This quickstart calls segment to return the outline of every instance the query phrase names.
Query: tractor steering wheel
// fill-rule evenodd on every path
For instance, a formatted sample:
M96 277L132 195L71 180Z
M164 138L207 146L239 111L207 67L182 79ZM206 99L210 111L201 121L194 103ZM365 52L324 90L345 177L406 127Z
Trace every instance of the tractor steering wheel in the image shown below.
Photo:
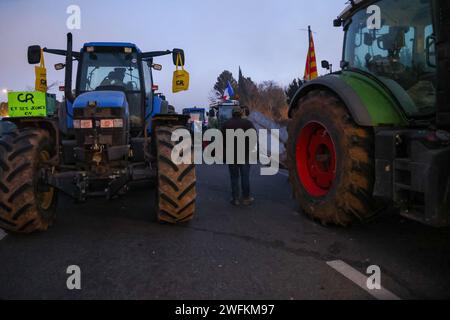
M121 91L125 92L126 90L127 89L123 86L109 85L102 85L95 88L95 91Z
M367 67L372 73L379 75L386 76L393 75L397 75L405 73L407 67L402 63L401 63L399 59L388 57L384 57L380 55L377 55L370 58L372 59L366 59Z

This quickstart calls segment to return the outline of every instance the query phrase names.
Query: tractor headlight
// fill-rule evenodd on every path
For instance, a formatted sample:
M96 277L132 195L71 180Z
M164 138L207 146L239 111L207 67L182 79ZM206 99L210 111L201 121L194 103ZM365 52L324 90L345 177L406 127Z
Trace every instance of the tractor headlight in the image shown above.
M123 119L104 119L100 120L100 127L103 128L123 128Z
M0 106L0 118L3 117L8 117L9 113L8 110L9 112L8 104L6 103L1 103Z
M93 124L92 120L81 120L80 123L81 128L84 129L89 129L93 128Z
M112 119L103 119L101 120L100 121L100 127L103 128L114 128L114 120Z
M73 123L74 128L77 129L91 129L93 128L93 124L92 120L74 120Z
M117 128L123 128L123 119L116 119L112 120L114 121L114 127Z

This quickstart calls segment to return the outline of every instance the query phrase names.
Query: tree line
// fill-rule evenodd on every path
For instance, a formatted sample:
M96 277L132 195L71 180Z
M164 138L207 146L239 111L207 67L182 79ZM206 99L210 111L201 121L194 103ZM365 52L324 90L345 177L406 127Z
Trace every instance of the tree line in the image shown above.
M249 77L245 77L242 72L241 68L239 68L239 75L237 81L229 70L224 70L218 77L210 95L210 101L212 102L223 97L229 81L235 94L234 99L239 99L241 106L246 106L252 111L258 111L277 122L282 122L288 119L288 107L297 90L303 85L303 80L299 78L295 79L285 88L273 81L265 81L261 83L256 83Z

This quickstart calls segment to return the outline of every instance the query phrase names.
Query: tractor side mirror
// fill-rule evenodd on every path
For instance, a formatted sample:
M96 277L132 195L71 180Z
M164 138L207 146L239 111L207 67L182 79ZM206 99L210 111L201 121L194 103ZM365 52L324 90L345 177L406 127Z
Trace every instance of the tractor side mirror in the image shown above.
M322 68L329 70L330 69L330 65L328 61L327 60L323 60L322 62L321 60L321 64Z
M55 70L59 71L60 70L64 69L65 68L65 64L61 63L56 64L54 66Z
M322 69L323 68L327 70L329 70L330 73L333 73L332 63L331 65L327 60L324 60L322 61L321 62Z
M28 53L27 55L29 64L36 64L40 63L41 59L41 47L38 45L28 46Z
M181 65L184 66L185 64L185 57L184 50L180 49L173 49L172 53L173 63L175 65L177 65L177 58L179 54L181 58Z
M342 25L342 19L338 18L336 19L334 19L333 22L333 26L336 27L341 27Z

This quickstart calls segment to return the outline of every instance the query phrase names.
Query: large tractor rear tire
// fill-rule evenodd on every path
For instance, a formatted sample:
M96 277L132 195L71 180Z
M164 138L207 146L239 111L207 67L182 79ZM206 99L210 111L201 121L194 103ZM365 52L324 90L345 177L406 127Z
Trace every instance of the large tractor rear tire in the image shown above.
M55 217L57 198L57 191L53 188L43 184L40 173L50 158L54 149L48 132L43 130L26 128L5 133L0 139L0 227L6 231L17 233L29 233L37 231L45 231L52 223Z
M171 154L176 142L171 141L172 132L178 129L185 128L181 126L157 126L155 130L155 143L157 159L157 197L156 220L159 222L171 223L171 224L187 222L192 220L195 211L196 191L196 173L194 164L175 164L172 160Z
M373 133L370 129L358 126L353 120L346 107L339 98L327 91L312 91L300 100L288 129L289 133L288 148L288 164L291 182L295 196L302 210L315 219L325 224L332 224L345 226L355 221L363 221L373 216L377 211L378 204L372 197L374 182L374 151Z

